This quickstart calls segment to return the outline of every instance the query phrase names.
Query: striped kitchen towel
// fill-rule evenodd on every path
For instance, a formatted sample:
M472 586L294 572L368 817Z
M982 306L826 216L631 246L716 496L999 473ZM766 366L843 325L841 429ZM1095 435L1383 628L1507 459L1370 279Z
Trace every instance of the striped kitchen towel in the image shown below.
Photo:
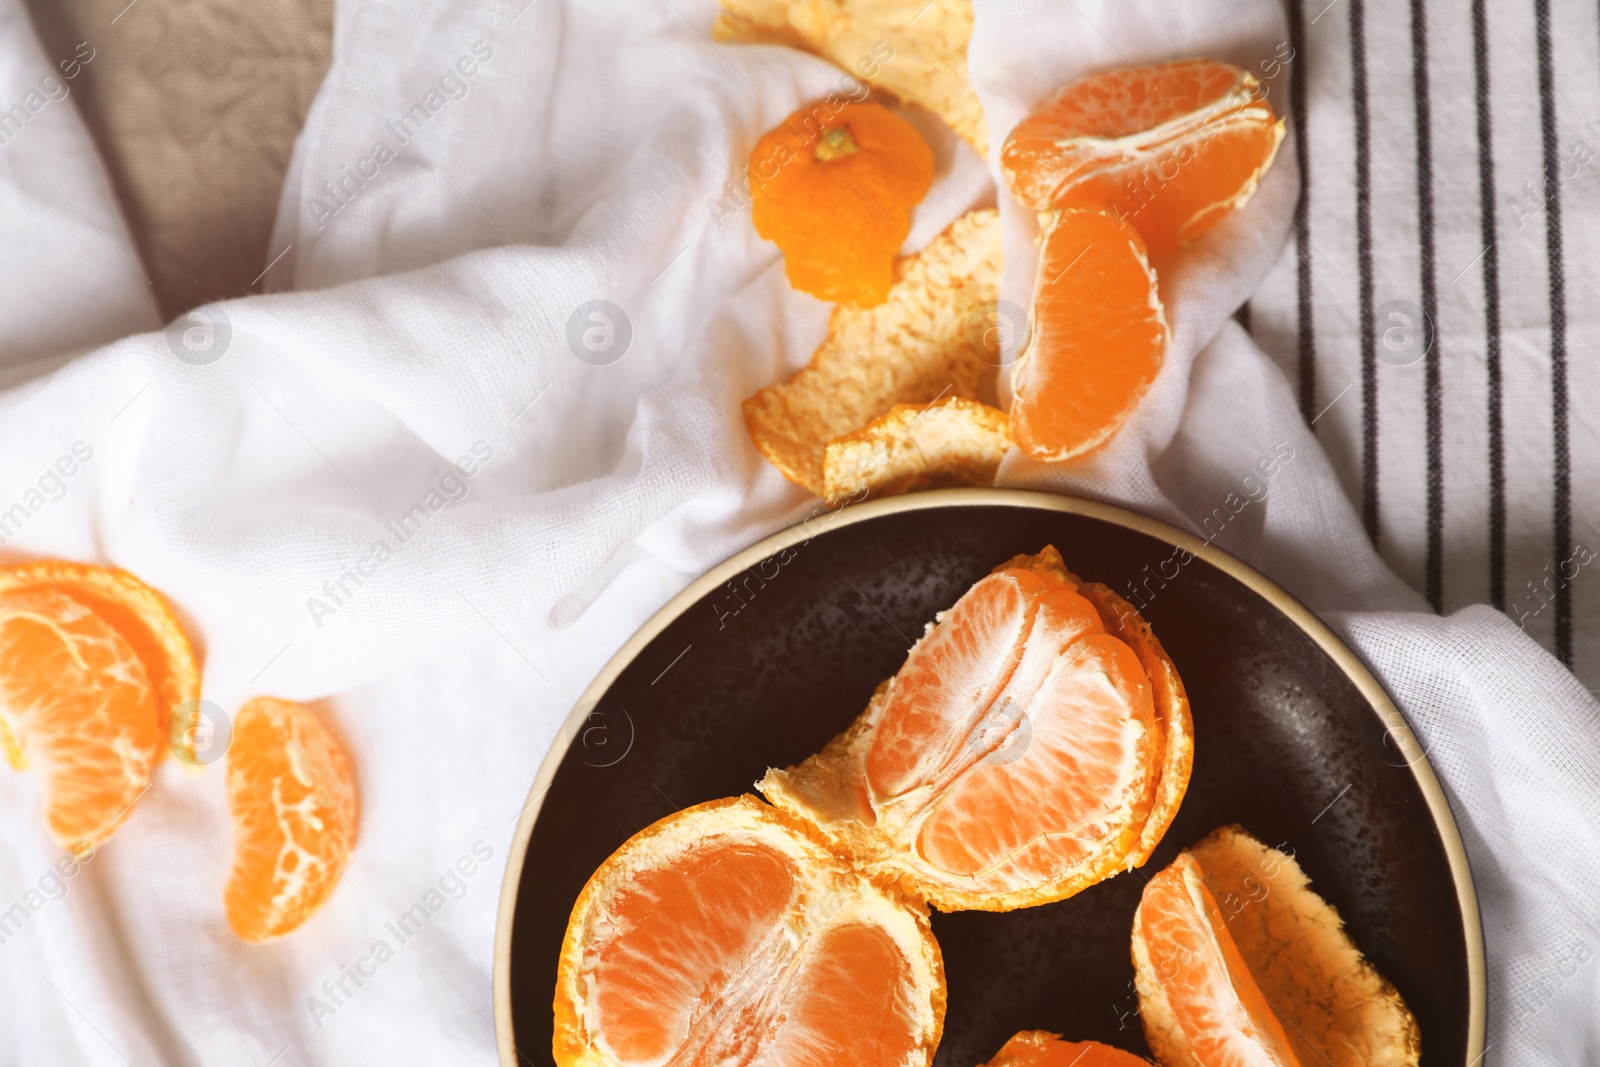
M1296 230L1283 256L1238 318L1291 377L1302 409L1385 560L1440 610L1486 601L1503 610L1593 687L1600 686L1600 423L1600 364L1586 356L1600 335L1600 262L1593 254L1600 221L1600 17L1595 3L1489 0L1461 4L1424 0L1287 0L1292 146L1302 179L1299 203L1282 205Z

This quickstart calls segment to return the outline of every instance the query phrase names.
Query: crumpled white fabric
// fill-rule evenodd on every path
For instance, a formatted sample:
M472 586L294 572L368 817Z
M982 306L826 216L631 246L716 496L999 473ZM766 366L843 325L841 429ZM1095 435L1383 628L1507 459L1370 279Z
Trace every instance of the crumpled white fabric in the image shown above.
M423 4L342 5L332 69L313 106L286 184L263 295L210 306L158 333L132 246L76 112L54 101L1 148L0 509L21 503L0 558L46 554L117 563L170 594L204 645L206 697L228 711L255 692L322 700L360 768L362 833L344 885L302 931L268 947L243 946L226 930L220 901L231 847L220 767L189 776L171 760L126 826L86 864L65 865L43 835L31 777L0 775L0 1045L5 1063L495 1063L490 980L495 907L509 838L535 769L579 691L637 624L694 575L815 506L753 452L738 416L742 397L803 363L824 332L827 306L788 289L776 250L759 240L727 188L757 136L801 104L851 86L827 63L778 48L713 45L709 0ZM1565 1064L1600 1057L1594 885L1600 880L1600 709L1569 673L1488 608L1437 618L1377 560L1278 371L1227 318L1282 249L1287 221L1256 200L1161 280L1174 338L1163 374L1128 431L1090 465L1065 470L1009 459L1001 483L1083 493L1193 526L1237 489L1257 459L1282 444L1295 456L1219 539L1327 616L1374 667L1410 718L1450 793L1476 872L1490 964L1490 1064ZM1253 65L1285 37L1281 9L1266 1L980 3L970 60L996 141L1048 88L1093 68L1205 53ZM965 209L995 201L993 166L925 118L940 170L907 243L919 246ZM48 69L16 0L0 0L0 104L19 99ZM622 308L631 340L598 353L567 342L572 314L594 299ZM1001 197L1008 253L1007 298L1026 305L1033 223ZM1293 157L1287 150L1268 179L1276 204L1293 198ZM391 926L418 903L430 918L402 941ZM75 447L93 453L66 479L48 471Z

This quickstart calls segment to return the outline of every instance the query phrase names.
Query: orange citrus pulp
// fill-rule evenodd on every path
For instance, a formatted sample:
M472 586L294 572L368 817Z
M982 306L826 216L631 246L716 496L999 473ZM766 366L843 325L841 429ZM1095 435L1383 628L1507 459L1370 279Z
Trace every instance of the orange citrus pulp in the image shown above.
M1082 201L1111 208L1141 234L1152 255L1159 257L1202 235L1250 198L1275 155L1284 133L1283 121L1276 119L1258 79L1250 72L1219 61L1193 59L1147 68L1123 68L1082 78L1058 89L1012 130L1001 153L1001 168L1017 200L1038 212Z
M558 1067L706 1067L735 1063L796 1067L846 1062L867 1067L908 1067L929 1064L943 1026L944 987L940 955L927 924L926 910L909 905L854 872L801 826L752 796L712 801L664 818L628 840L591 877L572 910L558 970L553 1051Z
M233 866L225 892L225 909L230 928L246 942L263 942L293 931L326 902L341 876L354 843L357 825L357 796L353 769L337 739L308 707L269 697L257 697L244 704L233 721L233 740L227 758L227 792L235 833Z
M1120 1049L1094 1041L1076 1042L1063 1040L1059 1035L1041 1031L1025 1031L1013 1035L990 1062L980 1067L1152 1067L1149 1061Z
M1034 295L1032 329L1026 349L1013 368L1012 434L1020 448L1039 459L1058 461L1084 456L1107 444L1131 416L1162 366L1168 331L1154 273L1139 234L1108 208L1074 204L1041 215L1042 244Z
M0 734L12 766L38 770L48 831L59 846L76 851L103 842L125 819L145 790L168 745L168 728L174 707L199 696L199 667L188 639L161 595L125 571L63 561L44 560L0 569Z
M1185 853L1147 884L1134 922L1154 974L1159 978L1167 1003L1198 1063L1222 1065L1300 1067L1283 1026L1248 969L1192 854Z
M815 823L869 871L898 881L906 894L948 910L1006 910L1062 899L1119 871L1143 863L1175 813L1187 783L1192 746L1187 700L1165 654L1131 607L1104 588L1079 582L1050 547L1038 555L1014 559L974 585L927 633L853 726L815 757L788 771L770 771L759 785L769 800Z

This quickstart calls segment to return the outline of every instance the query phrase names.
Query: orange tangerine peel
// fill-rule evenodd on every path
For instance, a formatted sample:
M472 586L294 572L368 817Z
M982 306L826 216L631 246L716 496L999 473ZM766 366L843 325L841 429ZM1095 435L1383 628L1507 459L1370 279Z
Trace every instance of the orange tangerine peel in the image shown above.
M903 101L929 108L973 146L980 156L987 156L987 132L982 107L968 75L967 50L974 18L970 0L931 0L913 12L876 0L721 0L721 10L712 30L719 40L781 44L820 54L853 75Z
M784 254L786 274L793 287L827 301L869 307L884 303L892 284L894 257L909 233L912 208L924 198L932 182L934 159L931 149L911 125L879 103L845 103L836 108L821 104L795 112L759 140L751 155L752 219L759 235L774 242Z
M825 501L831 508L867 498L894 495L923 489L967 485L992 485L997 469L1011 443L1006 414L972 399L948 397L926 405L900 404L858 431L830 440L825 453Z
M840 305L830 315L827 336L806 365L785 381L759 390L741 406L747 431L759 451L790 480L820 496L828 495L826 454L830 442L855 433L901 404L923 405L945 398L979 401L994 398L999 353L991 335L970 327L997 299L1001 268L1000 214L993 208L971 212L957 219L918 253L895 262L895 281L885 302L869 309Z

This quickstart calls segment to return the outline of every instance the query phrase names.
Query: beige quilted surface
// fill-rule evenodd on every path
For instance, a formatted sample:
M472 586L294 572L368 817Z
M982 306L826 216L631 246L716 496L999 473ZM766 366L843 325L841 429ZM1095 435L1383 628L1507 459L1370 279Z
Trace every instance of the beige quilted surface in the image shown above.
M330 61L333 0L133 0L25 0L48 57L69 58L83 41L94 50L71 94L97 142L141 252L144 269L166 316L208 301L260 290L251 286L279 249L267 248L283 177L295 138Z

